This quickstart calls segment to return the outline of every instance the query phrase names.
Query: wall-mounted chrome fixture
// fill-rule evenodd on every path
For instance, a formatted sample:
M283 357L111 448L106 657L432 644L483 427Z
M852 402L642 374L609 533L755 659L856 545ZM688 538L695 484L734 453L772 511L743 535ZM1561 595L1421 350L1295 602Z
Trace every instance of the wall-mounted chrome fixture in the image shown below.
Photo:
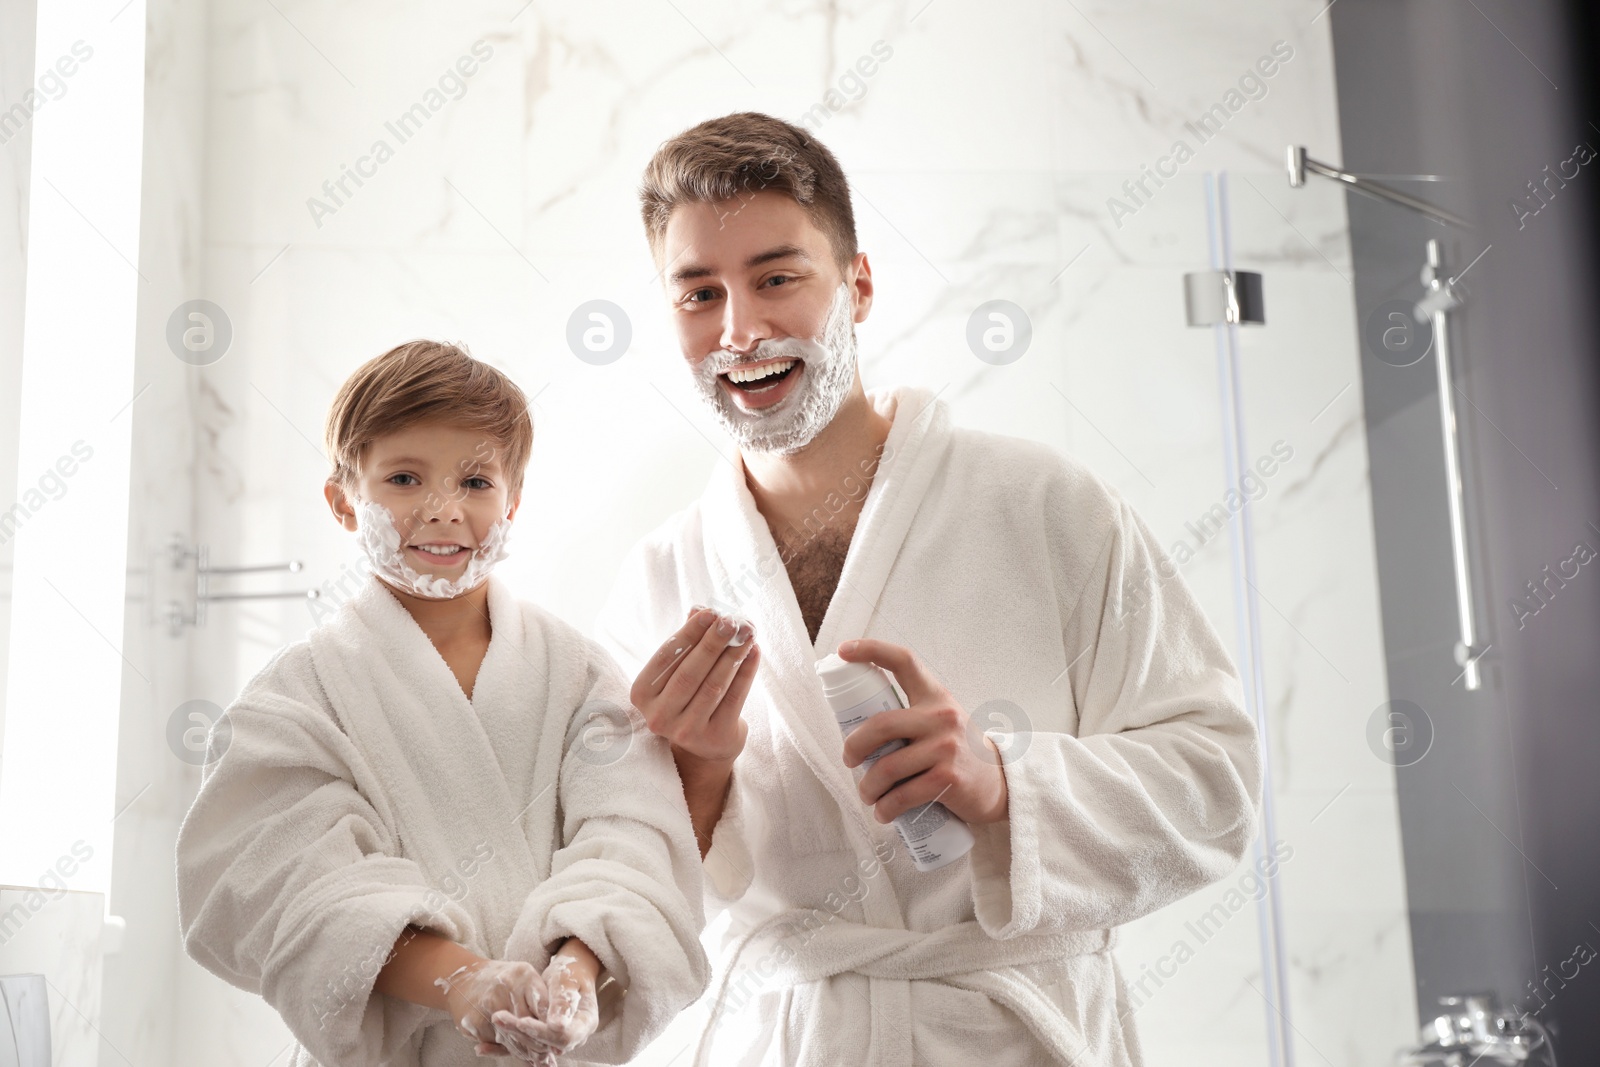
M1255 271L1212 270L1184 274L1186 315L1189 326L1264 324L1264 307L1262 293L1262 276Z
M1540 1053L1539 1059L1554 1067L1556 1059L1551 1037L1545 1026L1531 1013L1501 1013L1493 993L1446 995L1438 999L1444 1012L1421 1028L1419 1046L1401 1053L1399 1063L1405 1067L1518 1067L1533 1062L1533 1053Z
M187 545L179 534L175 534L168 550L173 571L181 571L193 563L194 583L193 607L187 611L177 599L170 602L167 618L171 635L175 637L182 635L185 626L199 627L205 624L208 604L212 602L269 599L316 599L321 595L318 589L265 592L211 592L209 586L211 576L274 572L299 573L303 568L303 563L297 560L268 564L217 567L209 565L209 547L203 544Z
M1473 604L1457 420L1453 398L1452 347L1449 312L1462 305L1463 296L1456 286L1457 277L1445 277L1438 240L1427 240L1421 278L1425 293L1414 306L1413 315L1418 323L1431 323L1437 374L1453 558L1453 572L1457 598L1459 636L1453 655L1462 672L1456 676L1469 691L1481 689L1480 661L1490 647L1477 645ZM1304 146L1289 146L1287 153L1287 174L1292 187L1304 186L1307 174L1319 174L1344 183L1355 191L1405 207L1438 222L1467 230L1473 227L1463 219L1436 206L1365 177L1350 174L1308 157Z
M1289 146L1287 150L1287 172L1290 186L1298 188L1304 185L1308 174L1317 174L1343 183L1360 193L1406 207L1443 224L1451 225L1464 230L1471 230L1472 226L1463 218L1425 201L1368 178L1340 170L1328 164L1309 158L1305 146Z

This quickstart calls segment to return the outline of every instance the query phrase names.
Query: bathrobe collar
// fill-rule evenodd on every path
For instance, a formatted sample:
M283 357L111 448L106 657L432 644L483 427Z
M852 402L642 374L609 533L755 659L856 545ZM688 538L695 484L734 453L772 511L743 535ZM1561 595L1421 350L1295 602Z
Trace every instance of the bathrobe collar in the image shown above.
M527 620L513 594L499 577L491 574L488 602L493 633L469 700L444 659L397 597L375 576L371 576L333 620L313 630L310 639L314 662L344 731L364 749L382 782L401 783L373 801L381 816L396 829L407 855L452 867L460 844L472 832L516 860L496 865L488 878L532 878L533 868L525 863L529 840L515 824L489 814L517 810L526 802L514 798L480 716L515 714L526 705L525 689L545 674L541 664L526 661L518 651L527 639ZM483 814L467 827L458 819L461 811ZM553 779L560 758L557 752L545 774ZM458 770L465 765L482 771L465 777Z
M491 573L485 579L488 586L487 607L491 630L490 640L474 685L473 697L469 699L443 657L398 597L383 581L371 574L351 603L351 610L374 632L389 633L403 650L402 671L418 684L453 692L453 702L458 710L482 711L490 701L492 685L482 684L494 678L500 660L522 644L525 631L522 613L510 588L498 575Z
M852 836L862 849L870 849L874 834L851 773L839 757L842 741L815 674L813 665L844 640L869 635L876 620L876 605L917 510L950 442L948 406L924 388L903 386L867 394L874 409L892 420L891 430L853 534L838 585L813 645L773 536L748 487L742 454L716 470L702 500L703 534L717 599L753 620L764 660L756 684L766 685L778 712L773 728L788 733L810 768L864 833Z

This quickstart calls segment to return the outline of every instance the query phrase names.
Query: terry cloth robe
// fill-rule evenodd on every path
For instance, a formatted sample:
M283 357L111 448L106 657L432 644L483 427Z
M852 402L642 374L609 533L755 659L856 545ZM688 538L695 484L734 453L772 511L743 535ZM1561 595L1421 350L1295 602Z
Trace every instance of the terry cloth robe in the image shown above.
M633 548L599 621L597 636L632 674L700 602L752 619L763 659L742 714L750 729L706 862L709 916L730 911L697 1062L724 1065L1128 1065L1142 1062L1130 1004L1112 951L1116 929L1228 875L1256 835L1262 780L1259 740L1235 670L1213 627L1139 515L1082 464L1036 443L951 426L946 406L923 389L904 388L868 397L893 423L815 645L811 642L774 540L747 487L742 459L718 466L704 495ZM814 673L814 662L856 636L909 645L1002 751L1009 792L1007 820L979 827L969 855L929 874L917 871L892 825L878 824L842 759L842 737ZM842 505L835 499L813 516L822 524Z
M445 1012L373 993L375 977L408 923L436 932L487 958L525 960L541 970L568 935L581 938L616 981L601 992L601 1027L568 1061L623 1063L705 990L711 973L702 945L701 861L669 746L647 730L613 661L592 640L490 577L488 604L492 634L470 701L436 648L393 593L375 577L308 637L278 652L212 727L202 785L180 831L176 849L181 932L187 952L217 976L265 998L298 1039L295 1066L464 1065L484 1062Z

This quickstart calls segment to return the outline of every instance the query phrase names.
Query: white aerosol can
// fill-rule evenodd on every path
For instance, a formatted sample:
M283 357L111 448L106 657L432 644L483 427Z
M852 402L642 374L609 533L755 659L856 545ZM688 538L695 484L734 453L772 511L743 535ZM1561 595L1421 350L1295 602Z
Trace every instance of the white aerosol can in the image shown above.
M847 662L833 653L817 662L815 669L822 683L824 693L845 738L876 713L905 707L886 672L872 664ZM907 811L893 821L919 872L935 870L967 854L975 841L968 826L937 801ZM865 759L856 772L857 781L879 758L909 744L906 739L896 739L885 743Z

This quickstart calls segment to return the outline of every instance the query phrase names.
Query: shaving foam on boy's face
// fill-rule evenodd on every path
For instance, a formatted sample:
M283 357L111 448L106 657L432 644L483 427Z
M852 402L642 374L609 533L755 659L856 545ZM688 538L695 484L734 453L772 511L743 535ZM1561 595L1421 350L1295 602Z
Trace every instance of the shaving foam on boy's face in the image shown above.
M492 525L482 544L473 548L463 547L453 555L459 561L449 566L462 568L461 573L453 577L421 573L407 561L407 552L421 552L413 542L402 547L402 537L391 513L383 505L357 498L353 502L358 520L357 541L376 573L404 591L425 599L452 599L474 589L486 579L493 566L508 555L507 542L511 525L509 517L498 520Z
M424 424L391 434L369 444L361 463L361 472L348 497L355 514L358 544L378 575L402 591L426 599L452 599L476 588L508 553L508 539L515 507L508 499L505 476L499 462L500 447L476 431L440 424Z

